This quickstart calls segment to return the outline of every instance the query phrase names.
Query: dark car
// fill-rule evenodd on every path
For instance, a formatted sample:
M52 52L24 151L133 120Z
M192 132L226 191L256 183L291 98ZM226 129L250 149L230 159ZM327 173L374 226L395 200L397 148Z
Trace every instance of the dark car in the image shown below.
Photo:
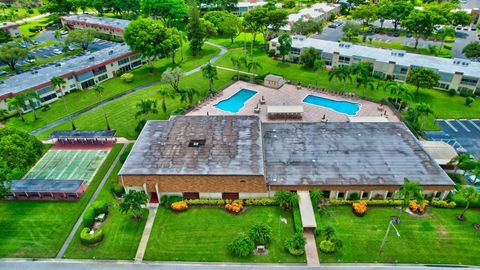
M331 28L336 28L339 26L335 23L330 24L328 27Z
M400 35L400 33L396 32L394 33L393 34L394 37L399 37Z
M476 31L477 30L477 26L474 24L473 24L470 29L472 30L470 31Z
M411 33L407 33L406 36L407 38L411 38L413 35Z

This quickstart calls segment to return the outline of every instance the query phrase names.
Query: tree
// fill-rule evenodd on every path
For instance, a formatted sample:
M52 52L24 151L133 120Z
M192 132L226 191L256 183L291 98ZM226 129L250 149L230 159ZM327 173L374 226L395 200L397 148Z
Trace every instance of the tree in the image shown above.
M218 80L218 75L217 68L214 66L209 62L201 68L202 73L203 77L209 81L209 90L210 96L213 96L213 82L214 80Z
M104 90L104 89L105 88L100 85L96 85L94 89L95 92L99 103L101 103L103 102L102 98ZM111 128L109 124L108 119L104 106L104 104L101 104L102 111L106 122L107 128L107 130L111 130Z
M420 130L424 130L423 129L425 122L426 118L429 114L433 112L431 108L430 104L426 103L419 103L418 105L417 103L416 109L422 116L422 121L420 126Z
M480 199L480 195L479 191L472 186L465 186L458 192L458 196L463 199L466 203L466 205L464 209L460 215L458 217L459 220L465 220L465 214L469 207L471 203Z
M246 257L250 256L253 252L255 245L253 241L245 234L241 233L228 245L229 251L230 249L231 254L237 257Z
M306 239L303 233L299 232L297 232L291 237L287 239L286 239L284 244L287 249L288 249L290 253L297 254L296 250L297 251L304 251L306 242Z
M362 20L363 25L368 25L371 20L373 20L377 19L378 7L377 5L373 4L365 4L355 7L351 14L354 19Z
M314 188L310 190L310 195L312 203L313 207L314 205L314 210L317 209L319 201L325 197L324 193L320 190L318 188Z
M164 56L166 54L172 55L171 56L172 60L172 64L176 64L175 59L177 50L179 49L182 43L182 37L180 32L175 28L167 28L166 31L166 37L167 37L161 44Z
M24 115L23 117L24 112L24 108L26 101L26 95L22 93L19 94L12 98L8 98L6 101L8 109L11 110L16 110L18 113L22 121L25 122Z
M131 211L135 220L141 220L143 217L142 210L142 206L146 205L148 202L148 195L141 191L129 190L129 192L124 194L123 196L123 200L124 201L119 204L119 208L122 213L127 213Z
M12 38L9 31L4 29L0 29L0 43L4 43L8 42L12 40Z
M238 17L231 13L224 11L210 11L205 14L203 18L208 21L209 21L216 27L218 34L227 36L231 40L231 44L233 44L235 39L240 33L241 25L241 21Z
M313 68L316 60L320 58L320 54L315 48L311 47L307 48L302 49L300 56L300 60L303 64L305 66L309 68Z
M295 34L298 34L308 36L312 34L318 34L322 33L324 25L324 23L322 20L318 21L314 20L299 20L294 23L291 28L291 32Z
M206 38L216 33L216 29L212 23L200 17L200 11L195 1L194 0L190 0L189 5L189 22L186 27L187 35L193 55L195 55L201 50Z
M443 49L445 40L450 37L452 38L455 37L456 33L455 29L451 27L447 27L440 29L437 34L441 38L442 42L440 48Z
M285 33L278 38L279 44L279 48L278 46L279 53L282 57L282 61L285 62L285 58L287 54L291 51L292 47L292 40L291 36Z
M174 96L175 95L168 90L168 89L161 87L158 91L158 95L159 93L162 103L162 110L165 114L167 112L167 108L166 101L167 98L173 98Z
M237 72L237 80L241 79L240 78L240 71L242 64L242 60L238 57L234 56L233 55L230 59L233 66L236 68Z
M54 76L56 77L52 77L50 81L52 88L56 90L57 92L61 92L62 94L62 98L64 106L65 111L67 115L67 117L70 117L71 124L72 130L75 130L76 128L74 123L73 118L70 114L69 110L68 109L66 98L65 96L66 94L62 89L62 87L66 82L63 78Z
M247 67L248 72L252 71L256 74L257 70L262 69L261 63L254 59L252 59L248 62ZM252 74L251 76L252 82L253 80L254 74Z
M350 67L345 65L338 67L334 67L333 69L329 71L328 75L329 77L329 81L331 81L333 79L340 81L343 81L343 91L346 91L346 86L347 80L350 80L351 82L351 74Z
M257 223L249 229L248 235L251 240L256 244L254 245L265 245L269 243L273 233L271 227L265 224L259 223Z
M313 70L318 72L317 76L315 76L315 84L318 85L318 79L320 76L321 71L326 67L325 61L321 59L316 59L314 62Z
M347 21L344 25L342 29L343 32L346 39L350 41L352 40L359 35L361 30L361 26L360 24L349 21Z
M164 58L166 51L163 42L168 39L167 33L167 29L158 21L150 19L142 19L133 21L125 28L124 35L125 42L131 49L140 53L142 58L146 60L150 67L150 72L154 71L153 62L157 57L163 56Z
M71 44L81 47L84 51L88 50L88 46L93 42L97 33L95 30L88 28L82 28L84 29L74 30L70 31L68 35L65 40L65 44L68 46Z
M447 16L447 20L449 21L450 25L454 25L454 26L458 25L462 25L463 26L468 25L472 23L473 18L471 15L464 11L458 11L454 12L450 11Z
M354 93L357 94L357 86L360 78L362 78L369 77L371 73L371 66L369 63L361 62L360 63L352 65L350 69L352 75L355 76L354 83ZM364 91L363 95L365 96L365 88Z
M25 96L27 102L28 102L30 109L31 109L35 120L38 120L38 118L36 114L37 101L40 101L41 99L37 92L35 91L29 91Z
M416 96L418 96L420 87L425 88L431 88L437 85L440 78L438 72L432 70L424 67L413 67L407 75L406 82L415 86L416 88Z
M399 217L401 214L408 205L410 201L412 198L416 199L419 203L424 200L423 199L422 192L423 188L418 184L409 180L408 178L404 178L404 184L400 187L399 192L399 196L403 197L403 201L402 206L399 211Z
M407 101L409 101L413 100L413 96L409 89L407 85L403 83L393 83L390 89L391 94L397 97L397 100L400 99L399 102L395 102L394 105L398 105L396 107L399 111Z
M71 0L45 0L44 2L43 0L43 5L40 11L43 13L51 13L59 15L62 14L67 14L73 11L74 11L74 2Z
M150 16L154 18L159 18L164 23L166 27L171 27L173 22L179 20L183 19L187 14L187 6L183 0L141 0L140 5L141 9L145 15Z
M180 67L178 67L173 68L169 68L168 67L166 71L162 73L161 80L162 83L168 83L173 89L176 93L178 93L180 89L179 90L179 85L181 77L184 75Z
M379 9L379 15L385 19L389 19L393 20L394 28L395 32L396 31L398 26L404 19L408 17L410 13L414 10L414 7L412 3L408 1L396 1L392 2L386 1L387 2L383 2L383 4Z
M278 203L280 207L287 209L291 209L298 204L298 195L297 193L284 190L280 190L275 192L274 197L275 201Z
M426 38L430 37L433 33L434 27L441 18L437 15L431 12L415 10L410 13L408 17L403 20L402 26L406 28L410 32L412 33L415 39L415 44L414 48L416 49L418 45L419 38Z
M136 106L138 109L138 110L135 115L135 119L136 118L141 115L147 115L151 113L153 114L157 114L158 112L157 108L157 104L156 100L148 99L143 99L136 104Z
M16 66L17 62L26 58L28 54L28 49L22 48L20 48L17 44L13 43L6 43L0 47L0 62L5 64L9 66L13 71L16 71Z
M270 9L266 12L266 17L261 28L263 30L264 42L264 46L265 50L268 50L268 45L271 39L273 38L274 34L279 32L280 28L287 24L288 14L288 10L274 8Z
M258 7L245 13L243 22L245 25L246 30L252 33L253 37L252 44L256 41L256 37L258 33L263 31L263 28L265 24L265 19L267 16L268 9L262 7Z
M199 95L200 94L199 91L194 88L190 88L182 88L179 93L180 95L180 100L183 104L183 102L187 102L190 106L193 103L194 97Z
M457 156L456 156L451 160L450 160L448 164L450 165L454 164L455 166L455 168L454 173L456 174L458 170L458 169L461 165L462 164L467 161L472 160L472 158L470 154L466 153L462 153Z
M471 42L464 47L462 51L463 54L468 58L480 58L480 42L476 41L472 42Z

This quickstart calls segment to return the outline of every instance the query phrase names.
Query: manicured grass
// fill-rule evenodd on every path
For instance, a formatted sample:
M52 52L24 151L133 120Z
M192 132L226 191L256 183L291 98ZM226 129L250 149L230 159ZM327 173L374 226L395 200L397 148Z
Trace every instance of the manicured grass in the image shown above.
M64 257L67 258L94 259L134 259L139 242L146 222L146 218L148 214L148 210L144 209L144 219L140 221L135 221L130 214L124 214L119 211L119 202L114 196L110 189L115 185L118 185L118 173L123 164L119 162L115 167L99 195L96 201L107 201L109 204L109 210L107 218L102 226L105 236L102 242L94 246L89 247L81 244L79 235L83 227L79 228ZM132 143L127 149L133 147Z
M61 247L87 203L120 150L123 145L116 145L112 150L97 173L87 190L79 201L0 201L0 232L2 243L0 246L0 257L54 257Z
M160 80L161 73L169 67L172 67L171 58L166 58L155 62L155 70L151 74L147 66L143 66L133 71L134 79L133 83L125 83L119 78L113 78L101 84L104 88L103 100L127 91L150 82ZM62 118L67 116L63 103L60 99L49 105L51 109L45 112L37 110L39 120L35 121L31 112L25 115L26 122L22 122L19 117L12 117L6 121L6 126L12 126L25 132L29 132ZM95 92L91 89L82 91L77 91L66 95L66 99L69 111L72 113L91 106L99 102ZM203 51L193 58L187 46L184 49L184 61L179 65L183 71L189 71L199 66L218 53L219 49L213 46L205 45ZM177 54L177 61L180 61L180 54Z
M162 207L158 211L144 258L146 260L179 261L201 261L224 262L269 262L273 263L280 262L301 263L305 262L304 256L293 257L284 248L283 244L286 238L290 237L294 232L291 212L288 212L277 207L249 207L243 214L235 215L228 213L222 208L190 208L186 212L176 213ZM272 241L267 247L269 251L267 255L242 258L231 257L227 247L239 232L247 232L250 227L257 223L270 225L273 231ZM280 221L281 216L286 218L289 223L285 224Z
M395 225L399 231L400 237L396 236L394 229L392 228L387 238L383 253L379 257L378 252L387 228L390 216L398 215L398 210L390 207L370 207L366 215L360 218L354 215L349 206L340 206L336 207L323 207L320 211L320 228L330 225L336 229L337 236L343 243L343 248L338 252L328 256L319 252L321 262L381 262L396 263L457 264L480 265L480 231L474 231L472 224L480 222L480 209L466 211L467 220L462 223L455 218L463 209L447 209L429 208L425 216L419 217L403 213L401 217L401 224ZM322 238L318 236L317 243Z
M30 9L34 12L32 14L28 13L27 9L23 8L11 7L0 10L0 20L1 22L6 21L14 21L36 16L40 14L38 8L36 8ZM13 14L13 17L10 16L10 14ZM6 16L6 17L3 16L7 15Z
M234 43L232 44L231 40L229 37L221 36L216 36L209 38L209 41L223 46L230 49L233 48L242 48L245 46L249 48L250 48L252 40L253 40L253 35L252 33L248 33L242 32L234 39ZM262 33L258 33L256 37L256 41L254 42L253 46L263 46L264 42L263 35Z
M400 41L388 42L382 42L374 40L372 40L371 44L368 40L368 39L364 42L362 41L362 37L359 36L355 42L354 40L355 43L373 46L382 48L393 49L404 50L410 53L413 53L425 55L433 55L429 50L428 48L422 48L418 47L416 50L414 47L403 45ZM438 54L433 56L436 56L446 58L452 58L452 50L450 49L443 48L440 50L439 46L438 49Z

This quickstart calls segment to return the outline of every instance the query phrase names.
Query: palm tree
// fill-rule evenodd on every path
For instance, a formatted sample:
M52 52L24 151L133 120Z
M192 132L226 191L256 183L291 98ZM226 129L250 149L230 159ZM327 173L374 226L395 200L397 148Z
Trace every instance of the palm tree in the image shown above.
M146 115L150 113L155 114L159 113L158 112L157 108L157 104L156 100L146 99L144 99L137 103L136 106L139 109L135 115L135 119L136 118L141 115Z
M32 111L34 118L34 120L38 120L38 118L36 114L36 101L38 101L41 99L37 92L35 91L31 91L27 93L26 96L27 101Z
M415 198L419 204L423 201L422 192L423 188L418 184L409 180L408 178L404 178L404 184L400 187L399 192L400 196L404 197L403 198L403 202L401 207L399 211L399 217L401 214L408 205L410 200L413 198Z
M334 79L337 81L342 81L344 82L343 91L347 90L346 89L346 86L347 80L351 80L351 76L350 67L345 65L344 66L336 67L329 71L329 80L330 82L333 78Z
M160 95L162 103L162 110L165 114L167 112L166 99L169 98L173 98L174 96L174 94L166 88L163 88L163 87L158 90L158 94ZM181 92L181 89L180 90Z
M472 186L466 186L461 189L458 193L458 194L462 199L466 201L466 205L463 211L458 217L459 220L465 220L465 213L468 209L471 203L471 202L475 201L479 199L480 195L479 191L474 187Z
M248 72L253 71L254 74L252 74L251 75L251 80L253 81L254 76L255 73L256 74L259 69L262 69L261 63L256 60L252 58L248 63L247 66Z
M372 77L371 77L367 74L361 74L360 78L359 79L359 86L363 86L363 97L365 97L367 88L369 88L372 90L376 90L376 86Z
M403 102L398 102L398 108L396 109L400 110L403 103L404 102L413 100L413 95L409 90L408 86L406 84L402 83L397 83L391 87L391 94L395 95L396 97L401 99L402 101Z
M321 71L325 68L326 64L325 63L322 59L317 59L319 58L315 59L313 69L314 71L318 71L317 77L316 75L315 78L315 85L319 86L318 85L318 79L320 76Z
M104 88L100 85L96 85L94 89L99 103L103 102L102 101L102 97L104 90ZM107 130L111 130L111 128L109 124L108 119L106 112L104 108L104 104L101 104L101 106L106 123L107 127Z
M50 81L53 89L60 91L62 94L62 98L65 110L67 114L67 117L70 117L71 122L72 130L75 130L76 128L74 124L73 117L71 116L70 115L67 104L65 96L65 93L62 91L61 86L65 84L66 82L63 78L54 76L56 77L52 77Z
M186 43L187 39L188 41L186 33L182 31L179 31L180 40L179 38L180 44L181 60L182 63L184 59L183 46L185 41Z
M12 98L7 99L7 106L9 110L11 110L15 109L18 113L22 121L25 122L25 120L23 116L24 112L24 108L26 100L26 98L25 94L22 93Z
M203 77L209 81L209 90L210 96L213 96L213 82L214 80L218 80L218 73L216 67L214 66L209 62L201 68L202 73Z
M357 94L356 90L357 88L357 84L359 80L359 78L365 78L370 75L370 64L363 62L361 62L352 66L351 66L350 70L351 74L355 76L354 83L354 91L355 95ZM365 95L365 90L364 92L364 97Z
M465 161L470 160L472 159L471 155L467 153L461 153L461 154L453 158L448 164L450 165L455 164L455 168L454 173L456 174L458 169Z
M239 80L240 76L240 69L242 64L242 60L239 58L235 56L232 56L230 59L233 66L236 68L237 72L237 80Z
M449 37L455 37L456 35L456 30L452 27L446 27L440 30L439 29L438 35L441 39L442 40L441 44L440 49L443 49L445 40Z
M199 91L194 88L182 88L180 91L181 102L187 102L190 106L193 102L194 96L195 96L199 95Z
M391 88L396 86L397 84L394 82L390 81L378 80L372 89L375 91L382 91L382 100L385 100L386 93L388 89L392 89Z
M417 103L416 109L421 115L422 113L422 120L420 128L420 130L423 130L423 128L426 118L429 114L433 112L431 109L431 108L430 104L426 103L419 103L418 105Z

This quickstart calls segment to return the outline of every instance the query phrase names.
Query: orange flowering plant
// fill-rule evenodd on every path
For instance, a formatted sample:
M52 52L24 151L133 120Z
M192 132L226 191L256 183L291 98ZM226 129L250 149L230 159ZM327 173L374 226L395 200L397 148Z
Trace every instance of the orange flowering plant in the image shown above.
M352 204L352 209L354 213L358 216L362 216L366 214L367 210L367 203L363 201L359 201L361 202L356 202Z
M171 208L172 210L176 212L180 212L184 211L188 209L188 206L186 202L184 201L180 201L178 202L172 203Z
M228 212L233 213L240 213L242 211L243 207L243 202L241 201L233 201L233 202L225 204L225 208Z
M428 204L428 202L426 201L421 202L423 203L419 203L415 200L411 200L409 203L409 208L412 212L422 214L424 213Z

